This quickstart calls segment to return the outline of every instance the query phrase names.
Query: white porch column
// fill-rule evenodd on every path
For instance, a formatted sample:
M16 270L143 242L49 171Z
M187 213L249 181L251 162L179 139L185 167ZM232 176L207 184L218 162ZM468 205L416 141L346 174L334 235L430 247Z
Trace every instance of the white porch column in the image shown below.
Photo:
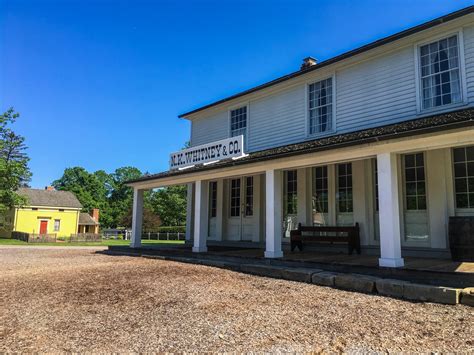
M143 219L143 190L135 188L134 191L133 207L132 218L132 233L130 247L133 248L140 248L141 246L142 225Z
M195 197L194 220L194 245L192 249L193 252L207 252L208 219L208 182L204 182L200 180L195 182Z
M400 220L399 200L398 177L398 168L396 154L392 153L377 154L378 183L379 195L379 212L380 240L381 256L379 260L379 265L383 267L400 267L404 266L404 261L401 255L401 243Z
M186 241L190 241L192 240L193 228L193 183L188 183L187 186L187 195L186 222L186 233L185 237Z
M264 254L266 258L278 258L283 256L282 247L282 172L279 170L266 170L266 182L265 180L266 189L266 249Z

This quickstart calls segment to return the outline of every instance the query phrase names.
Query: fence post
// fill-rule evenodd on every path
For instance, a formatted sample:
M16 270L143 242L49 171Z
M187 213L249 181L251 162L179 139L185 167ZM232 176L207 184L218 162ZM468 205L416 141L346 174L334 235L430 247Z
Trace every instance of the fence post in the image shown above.
M167 232L167 239L169 242L169 232Z
M149 231L148 233L148 240L150 240L150 237L151 233Z

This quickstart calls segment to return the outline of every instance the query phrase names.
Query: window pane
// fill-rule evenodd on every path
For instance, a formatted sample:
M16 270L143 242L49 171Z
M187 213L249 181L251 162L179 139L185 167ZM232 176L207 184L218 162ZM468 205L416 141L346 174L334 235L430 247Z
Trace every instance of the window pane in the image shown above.
M242 135L246 136L247 118L247 106L238 109L232 110L231 111L231 135L232 137Z
M468 208L468 195L467 193L465 194L456 194L456 207L459 208Z
M416 181L416 170L412 168L407 168L405 171L405 177L407 182Z
M466 152L467 160L470 161L474 161L474 146L472 146L470 147L464 148Z
M329 131L332 129L332 78L330 78L325 80L309 85L309 133L314 134Z
M245 211L245 215L248 216L252 216L253 214L253 177L247 177L246 180L246 192Z
M465 177L467 173L467 167L465 163L455 163L454 166L454 172L456 177Z
M347 163L345 164L338 164L337 167L338 176L337 183L338 181L336 200L337 198L337 202L338 212L353 212L353 207L352 198L353 200L352 191L352 170L351 163Z
M290 170L285 172L285 208L286 214L297 214L297 170Z
M415 165L415 156L413 155L406 155L405 158L405 167L414 167Z
M231 182L231 205L230 207L231 217L236 217L240 216L240 179L232 179Z
M471 159L474 158L474 145L469 147L466 147L453 149L454 171L455 182L454 182L456 197L456 208L474 208L474 198L470 198L473 193L474 195L474 161Z
M404 189L406 209L409 210L426 210L426 193L424 163L424 157L423 153L417 153L415 154L409 154L404 156L404 163L405 189Z
M421 84L422 97L423 109L455 103L461 102L459 72L459 58L458 51L457 36L452 36L427 45L420 47Z
M464 178L458 178L456 179L455 180L455 186L456 192L467 192L467 180Z

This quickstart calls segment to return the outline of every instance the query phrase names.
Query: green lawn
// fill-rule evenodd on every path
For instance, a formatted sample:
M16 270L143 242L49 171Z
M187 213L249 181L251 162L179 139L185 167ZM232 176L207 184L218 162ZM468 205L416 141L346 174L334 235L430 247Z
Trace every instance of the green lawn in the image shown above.
M104 240L101 242L73 242L71 243L67 242L45 243L29 243L22 241L11 239L0 238L0 245L11 245L34 246L100 246L123 245L129 245L131 241L127 240ZM170 240L172 241L162 240L142 240L142 244L184 244L184 241L178 241Z

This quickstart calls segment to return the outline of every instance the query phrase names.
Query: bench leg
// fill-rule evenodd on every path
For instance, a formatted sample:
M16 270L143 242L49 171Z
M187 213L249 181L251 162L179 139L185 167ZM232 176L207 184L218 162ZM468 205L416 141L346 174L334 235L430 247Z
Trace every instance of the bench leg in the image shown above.
M298 244L297 245L300 251L303 251L303 245L302 241L298 241Z

